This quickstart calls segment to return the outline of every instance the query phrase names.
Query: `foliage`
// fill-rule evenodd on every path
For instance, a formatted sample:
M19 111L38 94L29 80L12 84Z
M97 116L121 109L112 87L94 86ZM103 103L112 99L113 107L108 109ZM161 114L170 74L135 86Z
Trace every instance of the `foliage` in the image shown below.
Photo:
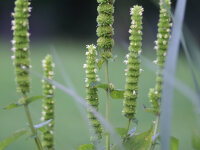
M88 113L89 123L92 131L91 140L92 144L84 144L78 147L78 150L99 150L103 149L110 150L154 150L158 140L160 140L159 126L160 108L160 104L162 96L163 72L168 45L170 37L171 19L170 14L171 4L171 0L160 0L160 13L158 27L157 41L155 41L157 53L157 60L155 62L158 67L156 79L156 84L154 88L150 89L149 93L149 97L152 107L148 108L144 105L144 111L152 113L156 116L156 119L148 130L141 133L138 133L135 126L130 130L129 129L136 119L136 113L137 101L139 90L139 78L142 71L140 67L140 58L142 50L142 24L143 12L144 10L142 6L134 5L130 12L131 15L130 38L129 52L126 56L127 60L123 61L126 65L125 75L126 77L125 89L116 89L113 83L110 82L108 65L109 67L109 59L113 58L112 53L112 49L114 45L113 37L114 33L113 25L114 21L113 12L114 14L114 0L97 0L98 4L97 28L96 32L98 37L97 43L97 47L94 45L87 45L86 62L83 66L85 69L86 76L85 80L86 96L86 101L82 102L87 109ZM4 108L7 110L24 106L26 115L33 139L35 140L38 150L55 150L54 137L54 132L55 116L54 112L55 106L54 95L54 91L56 83L53 79L54 75L54 64L51 55L47 55L43 61L44 78L43 83L43 95L30 97L27 95L30 91L30 77L29 38L30 34L28 33L29 27L29 21L28 19L31 8L29 7L30 3L28 0L16 0L14 12L12 15L15 19L12 21L13 37L12 42L13 46L12 50L14 53L13 59L16 73L17 90L23 97L16 102L9 104ZM117 128L112 132L112 126L110 126L110 113L111 107L110 98L115 99L123 99L123 115L128 118L128 122L126 128L122 127ZM43 99L41 123L35 125L33 124L28 105L39 99ZM26 129L16 131L16 132L4 139L0 144L0 150L3 149L22 136L29 133ZM105 90L107 96L105 108L105 121L99 111L99 103L98 88ZM106 83L101 83L97 71L97 65L100 70L105 63L105 77ZM171 150L178 150L179 140L174 137L171 137ZM199 135L194 135L192 140L194 149L199 149L199 143L198 145ZM68 94L73 92L75 98L80 97L72 90L67 88ZM42 145L41 143L37 131L42 131ZM102 141L104 135L106 138L105 146ZM117 140L111 140L111 136L114 139L120 138ZM103 133L104 127L106 132ZM98 49L99 53L95 50Z

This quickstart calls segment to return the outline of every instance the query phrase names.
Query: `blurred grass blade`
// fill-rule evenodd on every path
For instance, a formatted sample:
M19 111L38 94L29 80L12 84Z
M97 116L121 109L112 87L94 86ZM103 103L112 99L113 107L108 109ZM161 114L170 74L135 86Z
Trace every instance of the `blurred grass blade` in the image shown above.
M58 70L60 73L64 81L66 86L75 91L76 91L76 89L70 78L69 74L65 71L67 70L66 67L65 68L61 60L61 59L58 54L55 48L53 47L55 46L51 46L51 50L53 54L53 56L55 59L56 67L57 65ZM83 107L82 108L76 100L75 103L82 117L85 122L86 126L87 124L89 129L90 129L94 127L89 124L87 123L89 122L86 111ZM98 144L96 146L98 150L99 145L98 147ZM92 133L90 132L90 134L94 134Z
M117 134L111 124L94 108L90 105L87 102L87 101L78 95L77 92L69 88L68 88L54 80L50 80L37 73L32 71L32 73L38 77L43 79L50 83L65 93L73 97L74 100L85 108L89 109L100 122L105 129L109 132L112 137L115 144L117 144L120 149L120 150L124 150L124 148L122 144L121 143L121 139Z
M0 143L0 150L3 150L12 143L14 142L20 137L26 134L28 134L28 131L26 129L22 129L20 130L19 130L15 132L6 138L2 141Z
M168 72L171 76L172 83L173 82L175 81L175 76L176 66L179 50L181 35L184 17L185 14L186 0L178 0L176 5L175 14L173 19L173 23L172 34L168 47L168 53L166 57L165 67L164 71L163 90L162 94L161 107L161 118L160 122L161 148L163 150L169 150L170 148L170 138L171 128L172 110L173 105L171 104L173 103L174 87L170 84L168 83L167 79L167 77Z
M57 53L55 48L52 46L51 45L51 50L53 54L53 58L55 58L56 67L57 67L61 75L65 82L65 83L67 86L68 87L74 90L75 90L74 84L72 83L70 77L66 72L65 70L67 69L64 67L62 62L61 59Z
M185 26L184 27L184 32L186 36L184 36L185 40L187 43L188 47L188 50L187 48L189 55L190 53L191 58L193 62L193 65L199 69L196 69L198 72L200 76L200 61L199 57L200 59L200 54L199 49L200 51L200 47L199 45L195 39L192 35L188 28ZM187 41L189 41L188 43Z
M181 40L183 47L187 60L190 67L189 66L190 69L193 81L196 91L197 95L198 93L199 103L200 101L200 88L198 84L198 80L197 80L193 66L191 57L189 53L189 51L186 44L184 36L181 38Z
M52 120L53 119L50 119L46 121L36 125L34 125L34 128L37 129L41 128L49 124Z
M195 107L196 108L195 110L198 115L200 112L200 105L198 101L199 101L198 95L197 93L192 90L194 89L192 89L183 82L177 78L176 78L173 83L171 79L171 74L167 73L167 82L173 86L184 96L190 100ZM154 64L147 58L143 56L140 58L142 59L142 63L148 68L152 71L155 72L157 70L157 66Z

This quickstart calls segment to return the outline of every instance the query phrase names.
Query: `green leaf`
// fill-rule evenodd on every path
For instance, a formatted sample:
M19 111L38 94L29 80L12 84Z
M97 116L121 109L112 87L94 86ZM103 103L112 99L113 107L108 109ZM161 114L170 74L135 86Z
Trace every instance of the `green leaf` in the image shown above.
M128 130L125 128L117 128L115 129L118 134L123 138L126 137Z
M3 150L4 149L12 143L14 142L20 137L26 134L28 134L28 131L26 129L23 129L19 130L15 132L6 138L2 141L0 143L0 150Z
M91 82L89 86L90 87L102 88L102 89L106 90L110 87L109 86L108 84L102 84L101 82L95 81L96 82Z
M127 150L145 150L149 148L152 140L153 132L153 125L148 131L135 135L134 135L127 140L124 144L124 145L126 149Z
M100 59L97 64L97 65L100 71L100 69L101 69L103 64L105 60L104 59Z
M15 108L23 106L22 104L16 103L12 103L3 108L6 110L14 109Z
M173 137L171 137L171 150L178 150L178 148L179 140L177 138Z
M23 106L23 105L27 103L28 104L29 104L37 100L44 98L44 96L34 96L30 97L25 99L25 98L18 99L20 100L16 103L12 103L8 105L5 107L3 108L6 110L12 109Z
M95 150L95 146L92 144L84 144L80 146L79 146L78 150Z
M195 150L200 150L200 135L198 134L196 133L198 132L194 132L192 136L192 145Z
M33 96L31 97L26 99L27 104L29 104L33 102L44 98L44 96Z
M112 96L112 99L123 99L124 97L124 90L116 89L114 91L113 89L110 93L111 98Z

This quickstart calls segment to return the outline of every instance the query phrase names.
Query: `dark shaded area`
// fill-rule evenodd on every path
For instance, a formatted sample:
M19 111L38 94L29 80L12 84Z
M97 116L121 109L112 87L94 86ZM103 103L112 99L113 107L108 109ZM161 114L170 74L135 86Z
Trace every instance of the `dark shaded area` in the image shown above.
M84 38L90 38L95 36L96 28L96 20L97 12L96 10L97 4L96 0L80 0L76 1L72 0L34 0L31 2L33 8L31 17L30 22L32 37L44 37L42 38L51 37L57 37ZM114 23L115 31L115 38L121 40L119 39L124 39L124 40L128 38L128 30L130 21L129 10L132 5L135 4L143 5L144 9L144 32L148 33L146 38L151 38L153 34L155 37L158 18L157 0L116 0L115 7L115 25ZM12 34L10 30L11 15L10 15L13 10L14 6L14 0L4 0L0 2L0 21L1 19L0 28L1 37L11 38ZM200 32L199 28L200 24L199 17L200 11L197 7L200 5L200 1L194 0L188 1L185 23L190 28L194 36L198 39L200 38ZM175 4L175 1L173 1L173 8Z

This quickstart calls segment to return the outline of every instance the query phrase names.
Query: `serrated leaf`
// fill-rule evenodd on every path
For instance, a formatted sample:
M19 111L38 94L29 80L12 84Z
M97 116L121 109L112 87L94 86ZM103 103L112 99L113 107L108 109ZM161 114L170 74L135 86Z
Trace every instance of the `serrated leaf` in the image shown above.
M115 129L118 134L123 138L126 137L128 130L125 128L117 128Z
M178 150L178 148L179 140L177 138L173 137L171 137L171 150Z
M0 143L0 150L3 150L4 149L12 143L14 142L20 137L26 134L28 134L28 131L26 129L23 129L19 130L15 132L6 138L2 141Z
M29 104L33 102L44 98L44 96L33 96L26 99L27 104Z
M101 69L103 64L105 60L103 59L99 59L98 63L97 61L97 65L100 71L100 69Z
M38 129L43 127L49 124L52 120L53 119L50 119L46 121L36 125L34 125L34 128Z
M124 90L118 89L114 89L116 90L112 90L110 93L111 98L112 96L112 99L123 99L124 97Z
M126 149L127 150L145 150L149 148L152 140L153 132L153 125L148 131L135 135L129 138L124 144L124 145Z
M79 146L78 150L95 150L95 146L92 144L84 144L80 146Z
M22 104L16 103L12 103L3 108L6 110L14 109L15 108L23 106Z
M200 135L196 134L198 133L193 133L192 138L192 145L195 150L200 150Z

